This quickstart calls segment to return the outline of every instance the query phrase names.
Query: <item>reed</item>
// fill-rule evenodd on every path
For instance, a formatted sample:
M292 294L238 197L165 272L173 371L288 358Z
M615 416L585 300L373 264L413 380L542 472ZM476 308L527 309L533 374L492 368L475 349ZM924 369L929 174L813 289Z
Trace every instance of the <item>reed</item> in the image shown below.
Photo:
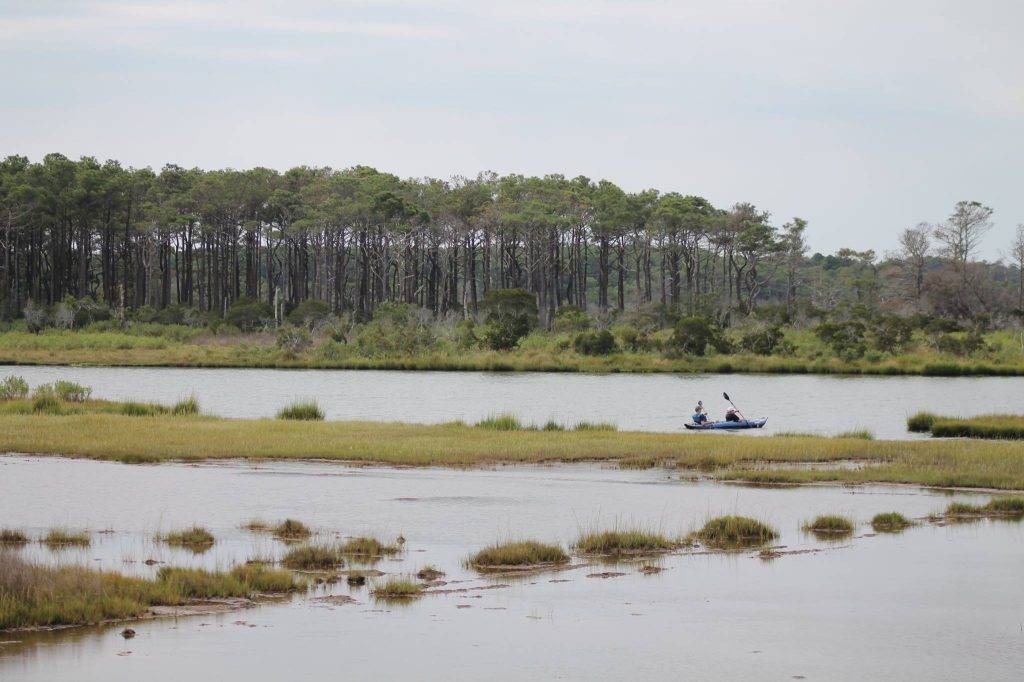
M315 571L330 570L344 566L344 556L338 547L332 546L304 545L293 549L286 553L281 562L286 568L296 570Z
M271 529L274 536L282 540L291 542L296 541L303 540L311 536L311 530L304 524L300 521L293 519L286 519L276 525Z
M724 549L738 548L761 545L778 537L777 531L763 522L747 517L730 515L711 519L695 534L696 538L709 547Z
M281 409L277 414L277 418L283 420L314 421L324 421L324 414L316 401L300 401L291 404Z
M27 544L29 540L28 536L23 532L16 529L0 528L0 545L20 545Z
M505 567L521 567L564 563L569 561L569 557L562 548L556 545L529 540L521 540L494 544L476 552L466 560L465 564L470 567L484 569L491 569Z
M636 528L628 528L589 532L582 534L574 544L574 548L581 553L607 555L656 552L672 550L679 546L681 542L672 540L665 536L654 532Z
M40 542L52 549L70 547L84 547L91 545L91 539L89 533L85 531L75 531L59 527L50 529Z

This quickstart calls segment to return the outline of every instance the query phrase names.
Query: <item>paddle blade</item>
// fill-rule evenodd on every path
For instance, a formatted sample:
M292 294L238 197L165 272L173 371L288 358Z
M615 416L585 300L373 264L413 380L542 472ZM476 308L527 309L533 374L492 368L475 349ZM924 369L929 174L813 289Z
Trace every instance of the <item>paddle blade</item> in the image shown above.
M731 400L729 396L726 392L723 392L723 396L726 400L731 402Z

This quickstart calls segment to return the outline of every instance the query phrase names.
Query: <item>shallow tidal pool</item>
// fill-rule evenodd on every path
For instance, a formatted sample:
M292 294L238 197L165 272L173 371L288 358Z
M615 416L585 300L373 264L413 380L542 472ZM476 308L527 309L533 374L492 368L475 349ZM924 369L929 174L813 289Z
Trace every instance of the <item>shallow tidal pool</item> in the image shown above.
M288 548L274 538L239 529L246 520L296 518L313 527L320 542L367 534L406 540L402 554L371 566L390 575L412 574L429 563L445 572L446 588L466 591L426 595L407 605L374 601L370 586L316 585L282 601L226 614L135 622L136 638L122 640L121 624L36 633L0 632L0 680L369 679L813 679L1016 679L1024 665L1024 523L1003 520L941 525L924 522L897 534L874 534L868 521L878 512L895 511L917 519L942 510L951 500L985 502L990 496L891 486L759 488L686 481L667 470L627 471L591 465L506 467L467 470L354 467L318 462L131 465L13 455L0 457L0 526L23 529L35 540L53 525L91 530L91 547L53 551L36 542L12 551L35 562L78 564L149 577L163 564L226 568L256 556L280 557ZM514 577L482 575L461 565L467 554L497 540L534 539L570 545L582 531L637 525L676 537L722 513L754 516L778 528L780 557L764 561L755 549L727 554L686 552L619 564L576 558L571 569ZM156 543L154 535L197 523L210 529L218 541L201 555ZM859 524L852 538L822 541L800 530L810 518L827 512L848 515ZM339 606L319 599L328 594L349 595L357 601ZM646 564L665 569L652 575L639 571Z

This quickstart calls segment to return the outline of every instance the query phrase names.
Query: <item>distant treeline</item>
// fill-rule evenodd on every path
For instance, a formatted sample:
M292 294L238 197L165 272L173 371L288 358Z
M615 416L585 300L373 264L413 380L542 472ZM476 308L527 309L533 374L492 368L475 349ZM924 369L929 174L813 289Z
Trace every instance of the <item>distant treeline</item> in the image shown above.
M547 326L561 307L573 306L599 314L645 307L725 319L772 304L786 319L859 305L870 309L969 318L1007 319L1022 308L1024 237L1009 248L1010 265L974 261L979 240L990 225L991 209L974 202L958 202L946 222L907 228L890 255L844 249L827 256L806 254L806 222L798 217L776 226L768 213L746 202L720 209L701 197L651 190L628 194L611 182L551 175L542 178L485 173L474 178L404 179L363 166L346 169L299 167L282 172L264 168L206 171L169 165L160 170L126 168L116 162L49 154L39 164L14 155L0 163L0 304L6 318L20 317L27 306L50 306L69 297L94 300L118 311L177 308L219 317L240 300L270 303L279 318L306 300L323 301L336 313L366 320L382 302L409 303L439 314L475 314L487 291L520 288L535 295L541 323Z

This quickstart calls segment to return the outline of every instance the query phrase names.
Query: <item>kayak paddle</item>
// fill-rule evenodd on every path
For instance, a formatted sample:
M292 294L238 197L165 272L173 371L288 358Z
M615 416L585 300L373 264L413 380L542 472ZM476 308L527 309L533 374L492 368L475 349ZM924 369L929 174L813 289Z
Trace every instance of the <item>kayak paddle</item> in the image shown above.
M746 419L739 410L738 408L729 397L728 393L723 392L723 396L732 406L740 416L744 419Z

